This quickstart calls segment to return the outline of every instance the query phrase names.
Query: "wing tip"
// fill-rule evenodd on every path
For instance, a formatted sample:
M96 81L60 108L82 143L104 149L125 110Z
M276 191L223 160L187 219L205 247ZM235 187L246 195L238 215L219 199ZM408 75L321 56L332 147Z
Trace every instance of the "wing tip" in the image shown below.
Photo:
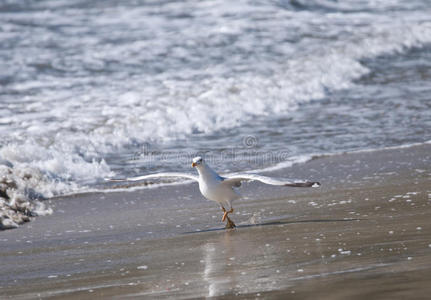
M104 181L111 182L120 182L127 181L127 179L110 178L109 178L104 178Z
M321 186L320 182L316 182L304 181L306 182L301 181L301 182L288 183L284 185L286 186L297 187L312 187L314 188L319 187Z

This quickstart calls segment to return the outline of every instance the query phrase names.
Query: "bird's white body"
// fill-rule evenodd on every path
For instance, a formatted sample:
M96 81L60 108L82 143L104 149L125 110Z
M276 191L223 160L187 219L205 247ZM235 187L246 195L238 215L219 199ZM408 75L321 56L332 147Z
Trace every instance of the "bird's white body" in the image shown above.
M240 194L235 191L230 185L223 184L224 179L220 176L206 164L203 163L196 166L199 174L199 178L198 182L200 191L204 197L210 200L218 202L223 207L227 209L231 209L231 204L233 200L240 198Z

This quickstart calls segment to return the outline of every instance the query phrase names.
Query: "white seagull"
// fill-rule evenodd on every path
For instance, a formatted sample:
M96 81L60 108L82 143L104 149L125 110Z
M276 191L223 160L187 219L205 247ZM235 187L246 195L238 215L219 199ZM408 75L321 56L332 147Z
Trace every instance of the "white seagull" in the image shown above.
M223 212L222 223L227 219L226 228L232 228L237 227L228 215L233 212L232 202L242 196L233 188L240 187L242 181L252 181L256 180L271 185L295 187L320 187L320 182L302 181L291 181L283 179L279 179L253 174L236 174L225 177L220 176L209 166L205 162L201 157L195 157L192 161L192 167L196 167L199 176L187 173L171 172L158 173L123 179L107 179L107 180L116 182L123 181L139 181L152 178L169 177L181 177L191 179L197 181L199 185L199 189L203 196L208 199L219 203L224 213Z

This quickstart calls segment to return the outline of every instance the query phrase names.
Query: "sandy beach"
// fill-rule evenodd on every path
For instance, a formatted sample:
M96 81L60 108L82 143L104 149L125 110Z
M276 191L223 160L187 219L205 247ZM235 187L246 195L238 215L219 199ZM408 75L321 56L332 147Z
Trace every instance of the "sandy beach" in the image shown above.
M243 190L245 198L235 202L236 211L231 218L240 226L233 230L224 230L221 221L221 210L213 203L203 199L196 184L175 185L129 192L85 194L49 200L54 210L54 215L38 218L17 229L0 232L0 299L107 299L134 299L138 298L179 299L212 297L225 298L229 297L276 299L280 298L299 299L427 299L431 291L429 280L431 273L431 186L430 182L431 144L403 148L345 154L317 158L304 164L298 164L270 175L313 179L322 182L322 188L308 189L272 187L257 183L247 183Z
M193 0L0 1L0 299L311 299L431 299L431 45L431 0L354 1L290 0L268 1L197 1ZM235 201L229 217L238 227L227 231L219 204L205 199L195 182L197 171L190 166L198 155L219 174L232 182L254 173L272 178L241 184L242 198ZM214 188L220 177L206 175L197 159L194 166L200 171L202 191L209 199L226 201L237 196ZM279 179L302 181L302 187L284 186ZM319 181L322 187L303 187ZM132 179L145 175L149 182Z

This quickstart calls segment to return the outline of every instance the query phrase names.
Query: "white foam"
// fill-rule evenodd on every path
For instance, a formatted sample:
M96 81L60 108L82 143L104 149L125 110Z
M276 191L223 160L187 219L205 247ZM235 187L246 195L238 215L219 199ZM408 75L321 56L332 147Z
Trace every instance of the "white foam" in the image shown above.
M143 269L141 270L147 270L148 268L148 266L146 265L141 265L143 266L138 266L137 269L139 270Z
M26 181L25 188L31 187L35 192L47 197L51 197L60 194L72 193L80 190L86 187L82 185L87 182L92 182L96 179L112 175L109 167L103 159L99 161L94 160L90 162L85 161L82 157L75 153L62 152L54 148L47 149L42 146L29 142L27 142L21 145L13 144L6 145L0 149L0 157L5 160L12 163L16 179L21 181L25 174L31 175L30 180Z

